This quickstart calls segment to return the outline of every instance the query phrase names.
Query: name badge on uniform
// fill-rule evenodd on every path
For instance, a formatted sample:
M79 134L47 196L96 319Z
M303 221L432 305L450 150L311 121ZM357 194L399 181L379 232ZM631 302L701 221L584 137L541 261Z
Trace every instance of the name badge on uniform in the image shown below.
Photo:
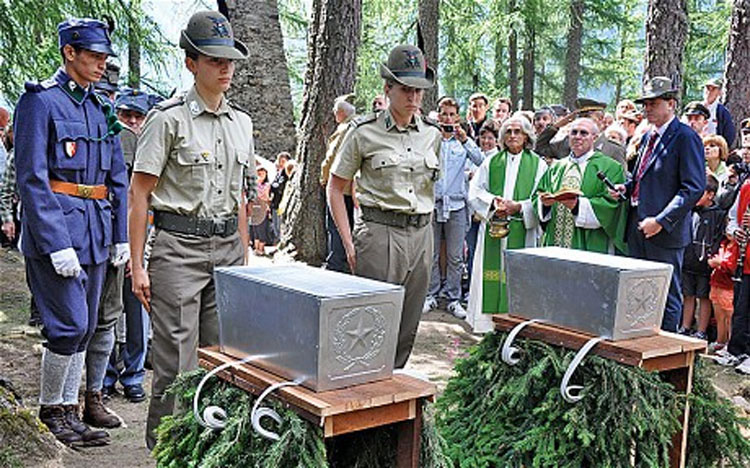
M77 146L76 142L72 141L66 141L65 144L65 154L70 158L71 158L76 154Z

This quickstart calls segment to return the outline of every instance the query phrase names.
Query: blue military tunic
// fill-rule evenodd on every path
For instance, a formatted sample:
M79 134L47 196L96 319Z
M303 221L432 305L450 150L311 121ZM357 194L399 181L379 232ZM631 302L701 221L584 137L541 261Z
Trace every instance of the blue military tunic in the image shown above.
M108 123L103 107L110 104L90 90L81 89L61 68L51 79L38 84L26 84L27 91L17 103L14 129L17 154L26 156L17 158L19 192L24 206L22 221L22 249L25 256L36 258L70 247L74 247L82 265L103 263L108 257L108 245L127 242L127 214L126 209L127 175L118 139L112 134L108 134ZM106 185L110 193L110 200L85 199L51 192L49 183L51 179L89 185Z
M60 354L70 354L83 350L96 324L96 311L110 245L127 242L127 174L119 142L113 125L116 121L109 102L94 93L93 87L81 88L60 68L52 78L41 83L27 83L26 88L16 107L14 123L17 177L22 206L21 250L27 258L27 271L32 292L39 306L49 349ZM107 185L108 199L89 199L51 192L50 180L90 185ZM84 270L79 278L65 278L56 274L50 260L50 253L73 247Z

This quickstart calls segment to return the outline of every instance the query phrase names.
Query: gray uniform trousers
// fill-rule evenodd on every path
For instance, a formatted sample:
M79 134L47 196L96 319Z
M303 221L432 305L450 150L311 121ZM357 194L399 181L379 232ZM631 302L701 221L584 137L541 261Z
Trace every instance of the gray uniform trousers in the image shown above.
M395 368L403 368L408 360L416 335L429 282L433 251L433 235L431 223L421 227L395 227L364 220L357 216L353 232L353 240L356 256L356 275L399 285L405 286L405 296L400 325L395 364Z
M150 240L152 244L148 267L151 289L151 316L153 333L152 350L153 381L147 421L146 444L151 450L156 442L155 431L163 416L171 415L175 408L174 397L164 397L165 390L173 381L178 373L196 369L198 365L196 348L218 344L219 333L213 273L215 267L241 265L244 257L239 233L226 237L213 236L209 238L181 234L157 228Z

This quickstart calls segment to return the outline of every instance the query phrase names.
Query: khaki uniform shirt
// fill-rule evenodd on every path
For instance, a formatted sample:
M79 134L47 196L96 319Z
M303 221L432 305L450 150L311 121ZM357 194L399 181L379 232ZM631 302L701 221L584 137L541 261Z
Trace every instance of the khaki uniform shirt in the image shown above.
M151 208L186 215L219 218L238 214L243 190L249 182L254 183L254 172L255 164L252 123L248 114L228 105L225 97L216 112L209 110L194 87L179 101L166 101L158 105L149 113L138 141L134 171L150 174L160 178L151 196Z
M324 186L326 185L330 176L330 169L344 139L346 133L350 127L350 121L353 119L350 117L339 124L333 134L328 138L326 156L321 165L320 183Z
M123 124L123 129L119 135L123 156L127 168L129 172L131 171L133 166L137 144L138 137L129 127Z
M380 113L355 120L352 128L347 134L330 172L339 177L349 180L360 170L356 194L361 205L408 214L427 214L432 212L434 207L434 184L440 174L440 154L441 132L434 126L426 123L418 116L405 128L398 128L389 110Z

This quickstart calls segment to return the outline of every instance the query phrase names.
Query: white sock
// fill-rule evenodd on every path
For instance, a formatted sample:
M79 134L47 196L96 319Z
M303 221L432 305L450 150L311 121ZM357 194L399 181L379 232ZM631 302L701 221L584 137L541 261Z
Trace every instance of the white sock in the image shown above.
M63 405L75 405L79 403L78 399L85 357L85 352L79 352L73 355L69 366L69 370L65 380L63 388L62 401Z
M73 356L56 354L45 347L42 354L41 371L41 385L39 401L40 405L58 405L62 403L64 385Z
M114 346L115 339L114 328L108 330L94 333L88 345L86 352L86 391L101 391L109 360L111 354Z

